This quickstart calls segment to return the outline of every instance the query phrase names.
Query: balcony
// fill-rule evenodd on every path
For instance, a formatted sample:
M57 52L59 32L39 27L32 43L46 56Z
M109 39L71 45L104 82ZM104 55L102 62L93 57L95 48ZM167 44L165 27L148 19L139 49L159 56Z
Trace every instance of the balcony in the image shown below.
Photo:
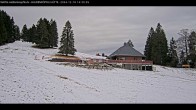
M153 63L153 61L145 60L107 60L107 63L110 64L118 63L127 64L139 64L148 65L152 65Z

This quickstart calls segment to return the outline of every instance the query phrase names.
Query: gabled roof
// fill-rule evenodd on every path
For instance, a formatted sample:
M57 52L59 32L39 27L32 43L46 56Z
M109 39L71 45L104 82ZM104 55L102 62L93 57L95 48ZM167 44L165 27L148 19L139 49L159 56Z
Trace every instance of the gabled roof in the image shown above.
M135 49L130 45L125 43L124 46L121 47L114 52L109 56L110 58L116 56L134 56L145 57L145 56Z

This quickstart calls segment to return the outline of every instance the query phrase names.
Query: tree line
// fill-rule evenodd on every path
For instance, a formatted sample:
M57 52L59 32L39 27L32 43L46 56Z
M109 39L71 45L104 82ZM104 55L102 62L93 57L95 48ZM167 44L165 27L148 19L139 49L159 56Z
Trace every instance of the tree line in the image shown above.
M49 48L58 47L58 39L57 24L55 20L51 19L50 21L45 18L40 18L35 26L33 23L32 27L28 28L27 29L27 25L25 24L22 29L21 35L21 39L26 42L30 42L35 43L38 47L43 48Z
M189 55L187 51L188 51L187 47L186 46L185 53L182 49L181 54L179 59L176 51L177 47L176 42L172 36L172 39L170 41L170 43L168 47L166 35L160 23L158 23L156 28L155 31L153 27L151 27L147 38L145 47L144 51L144 55L145 55L147 60L152 60L154 64L166 66L177 67L178 64L191 64L192 68L193 67L196 65L194 64L196 61L196 34L193 30L189 36L187 32L188 31L182 30L180 31L180 35L185 37L186 38L187 38L185 42L186 44L189 48Z
M10 17L5 11L1 10L0 11L0 45L3 45L7 43L11 43L15 41L15 40L19 40L20 36L20 30L18 26L16 25L15 24L13 17Z
M33 26L28 29L26 25L26 23L23 27L21 34L21 39L26 42L30 42L35 43L37 47L42 48L49 48L58 47L58 34L57 25L56 21L51 19L50 22L45 18L40 18L38 21L36 27L33 23ZM74 46L74 36L71 24L69 21L67 21L63 29L60 42L59 52L57 53L65 54L67 57L69 54L74 55L76 51L76 50Z
M191 33L187 32L190 30L186 29L181 29L179 35L182 35L180 36L184 37L184 41L185 45L184 43L185 47L185 50L186 51L182 50L181 51L179 62L182 64L189 64L193 67L196 67L196 32L194 31L189 32Z
M26 24L23 27L20 34L20 30L18 26L16 25L15 25L13 17L10 17L5 11L1 10L0 11L0 45L3 45L7 43L11 43L17 40L21 40L25 42L31 42L36 44L36 47L43 48L49 48L58 47L58 35L57 24L55 20L51 19L50 21L45 18L41 18L38 20L36 25L33 24L29 29ZM74 36L71 24L69 21L67 21L63 30L61 37L60 45L58 54L59 53L61 53L67 55L69 54L74 55L77 50L75 49L74 44Z
M31 42L37 44L38 47L42 48L46 48L57 47L58 41L57 25L55 20L52 20L52 18L49 22L46 18L40 18L36 25L33 24L33 26L29 28L28 29L26 24L25 24L22 29L22 31L20 34L20 30L18 26L16 25L15 24L13 17L10 17L5 11L1 10L0 11L0 45L3 45L7 43L11 43L17 40L21 40L27 42Z

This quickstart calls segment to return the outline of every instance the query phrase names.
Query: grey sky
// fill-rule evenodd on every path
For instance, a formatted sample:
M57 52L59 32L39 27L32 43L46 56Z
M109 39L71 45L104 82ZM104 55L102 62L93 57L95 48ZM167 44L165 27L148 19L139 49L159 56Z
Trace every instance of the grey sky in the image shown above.
M123 43L131 39L136 49L143 53L145 44L150 27L156 28L158 22L160 22L164 29L167 37L168 42L173 36L176 40L179 36L177 33L183 28L192 29L196 29L196 7L168 7L164 6L160 7L154 7L146 6L142 7L136 6L124 7L126 6L118 7L111 6L109 7L90 7L84 6L86 7L77 6L73 7L53 6L52 7L48 6L35 6L37 7L29 6L24 6L20 7L18 6L6 7L0 6L0 10L5 10L9 15L14 17L15 22L21 29L25 23L28 27L28 28L37 23L37 22L41 17L49 19L47 20L53 19L57 22L59 38L61 34L66 21L68 20L71 22L74 33L75 42L75 46L78 51L93 54L105 52L107 56L124 44Z

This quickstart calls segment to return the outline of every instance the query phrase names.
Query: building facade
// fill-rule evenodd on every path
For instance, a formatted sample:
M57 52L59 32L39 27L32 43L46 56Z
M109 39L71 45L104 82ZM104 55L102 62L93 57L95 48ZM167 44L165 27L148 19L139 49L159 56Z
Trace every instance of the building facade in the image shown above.
M123 46L119 48L108 57L110 59L106 62L108 62L108 64L115 65L122 68L126 69L135 70L152 70L153 62L151 61L145 60L145 56L135 49L134 50L133 45L128 42L126 44L125 42Z

